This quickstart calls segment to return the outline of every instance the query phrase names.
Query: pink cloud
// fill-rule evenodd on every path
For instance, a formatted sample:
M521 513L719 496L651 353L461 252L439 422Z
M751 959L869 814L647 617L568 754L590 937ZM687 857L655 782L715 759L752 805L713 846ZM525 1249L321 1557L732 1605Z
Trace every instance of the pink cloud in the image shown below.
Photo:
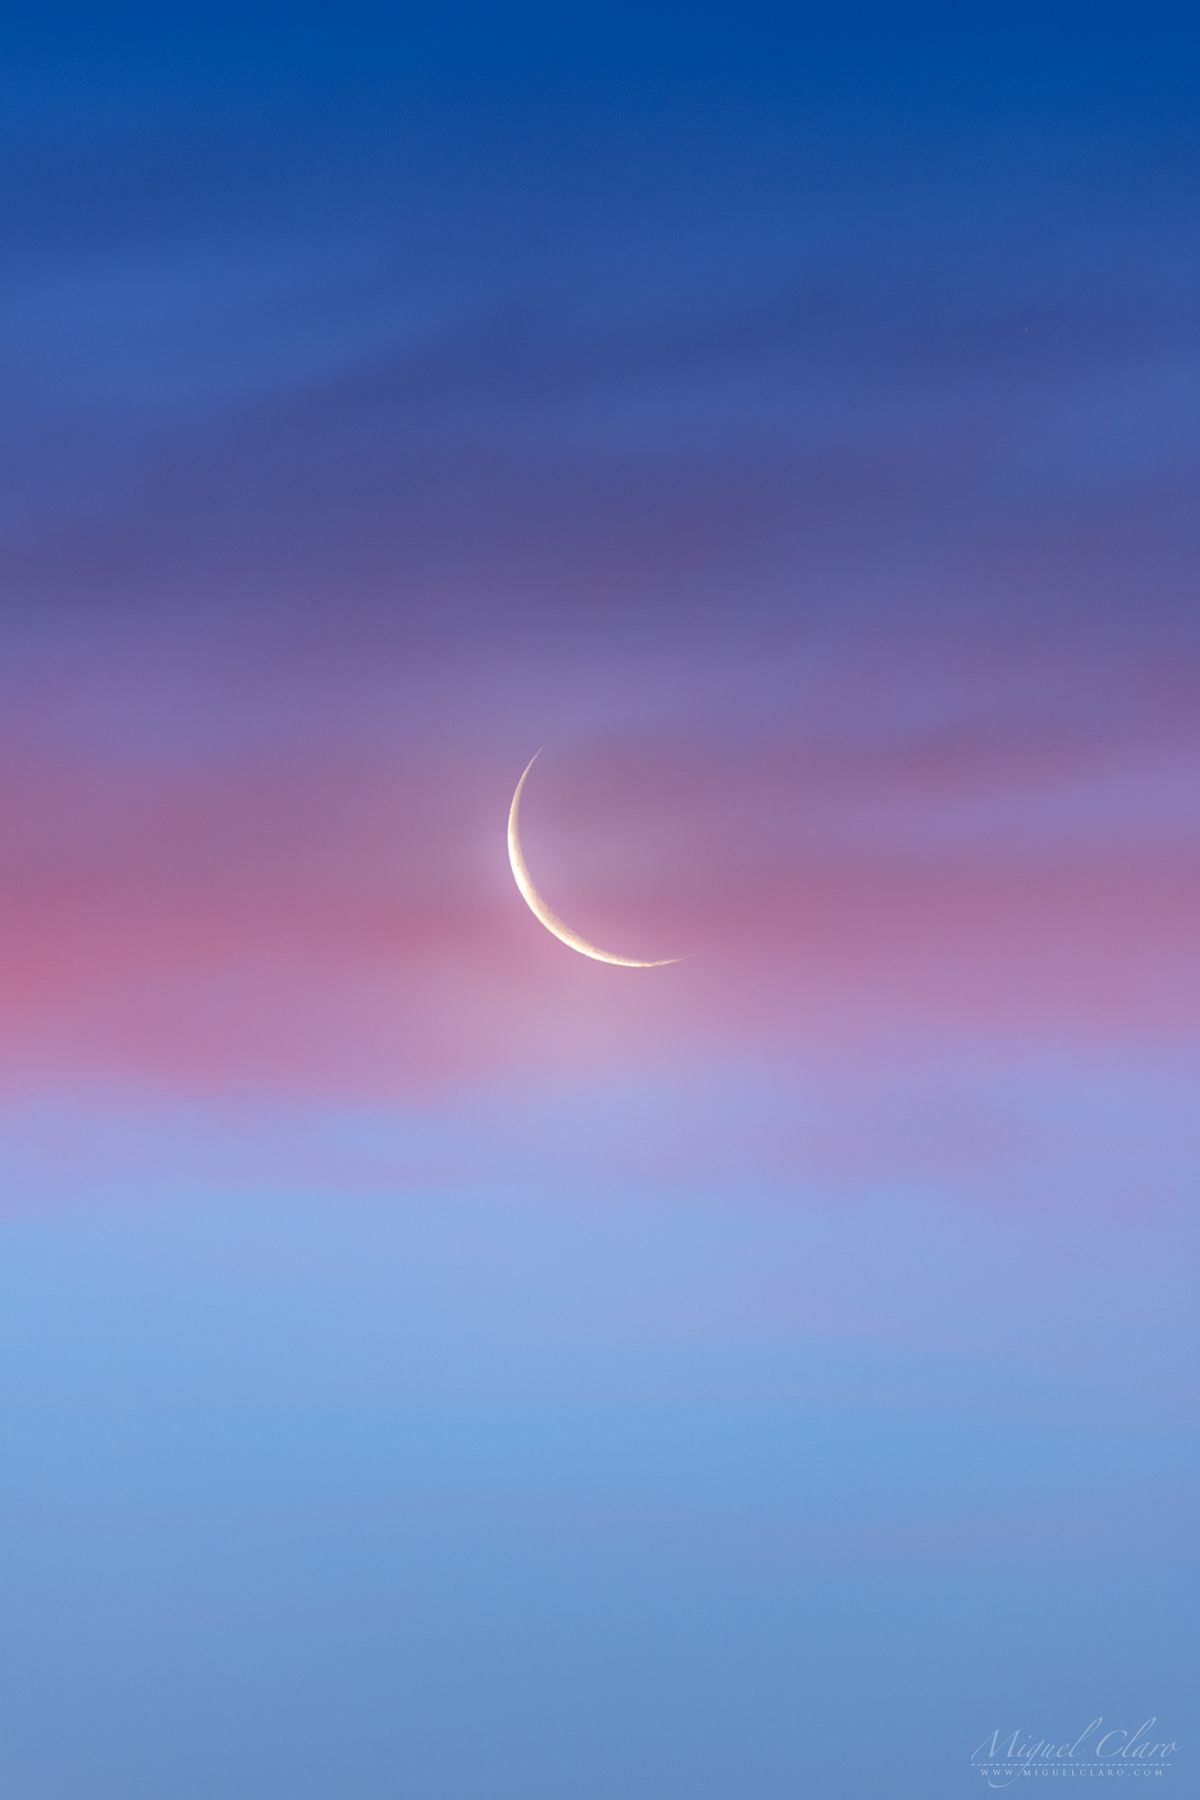
M165 761L27 741L13 726L0 800L6 820L4 1006L0 1053L11 1078L40 1069L116 1070L181 1084L317 1085L352 1092L416 1091L522 1066L605 1067L698 1046L893 1046L915 1031L1182 1040L1195 1026L1200 856L1175 802L1196 762L1177 725L1149 763L1092 733L962 728L914 743L808 747L774 733L719 748L685 737L548 758L527 813L531 864L557 906L597 939L647 955L697 951L694 961L641 977L576 960L541 932L511 888L502 826L516 757L456 730L438 745L293 742Z

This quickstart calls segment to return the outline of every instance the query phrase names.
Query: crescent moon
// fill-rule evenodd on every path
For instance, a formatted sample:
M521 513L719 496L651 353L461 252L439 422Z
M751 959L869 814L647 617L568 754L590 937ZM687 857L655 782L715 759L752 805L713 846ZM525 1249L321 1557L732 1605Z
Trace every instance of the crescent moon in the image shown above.
M526 864L519 834L519 809L525 782L541 750L529 762L519 780L510 807L508 823L508 850L510 863L517 888L534 915L544 927L563 943L580 954L601 962L631 968L650 968L664 966L683 960L679 958L644 960L621 956L602 949L581 936L550 908L535 887Z

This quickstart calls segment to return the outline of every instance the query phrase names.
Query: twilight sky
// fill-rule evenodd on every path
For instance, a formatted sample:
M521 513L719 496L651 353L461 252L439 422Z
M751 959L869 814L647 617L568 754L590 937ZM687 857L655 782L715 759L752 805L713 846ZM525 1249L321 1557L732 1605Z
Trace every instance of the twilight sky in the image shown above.
M857 9L823 17L532 8L383 22L345 10L178 21L154 9L0 26L0 808L0 1422L3 1426L0 1782L37 1800L394 1800L948 1797L980 1785L969 1755L996 1727L1069 1740L1095 1717L1179 1740L1178 1787L1195 1755L1195 1245L1200 753L1200 249L1194 48L1166 11ZM503 828L514 781L540 744L523 815L534 878L571 924L615 950L692 959L644 973L578 959L538 928L511 884Z

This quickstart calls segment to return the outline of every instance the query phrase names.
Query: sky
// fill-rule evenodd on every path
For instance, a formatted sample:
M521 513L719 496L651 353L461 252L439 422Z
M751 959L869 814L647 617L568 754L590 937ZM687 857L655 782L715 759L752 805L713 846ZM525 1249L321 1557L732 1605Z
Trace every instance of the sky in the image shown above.
M0 1575L0 1788L38 1800L516 1800L947 1797L980 1789L971 1754L996 1731L1071 1742L1094 1720L1178 1743L1160 1786L1186 1787L1196 1748L1195 1389L1200 709L1200 259L1194 43L1176 13L1151 9L499 9L375 17L348 7L316 14L96 8L0 25L0 910ZM529 867L554 910L613 951L684 962L638 971L581 959L540 929L511 882L504 825L516 778L540 747L521 813Z

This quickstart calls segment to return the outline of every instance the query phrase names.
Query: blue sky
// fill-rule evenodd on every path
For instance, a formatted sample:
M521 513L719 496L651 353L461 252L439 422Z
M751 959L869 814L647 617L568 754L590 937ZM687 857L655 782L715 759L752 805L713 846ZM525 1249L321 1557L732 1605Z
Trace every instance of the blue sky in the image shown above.
M979 1788L970 1753L996 1729L1071 1740L1095 1717L1178 1741L1176 1788L1194 1755L1195 1240L1200 760L1195 475L1200 448L1194 45L1178 15L1081 8L809 14L462 10L426 20L341 13L195 17L108 9L2 26L0 850L0 1394L3 1593L0 1788L41 1800L501 1800L949 1796ZM595 941L690 960L649 972L585 963L537 928L508 878L503 824L516 776L542 744L523 815L529 861L553 905Z

